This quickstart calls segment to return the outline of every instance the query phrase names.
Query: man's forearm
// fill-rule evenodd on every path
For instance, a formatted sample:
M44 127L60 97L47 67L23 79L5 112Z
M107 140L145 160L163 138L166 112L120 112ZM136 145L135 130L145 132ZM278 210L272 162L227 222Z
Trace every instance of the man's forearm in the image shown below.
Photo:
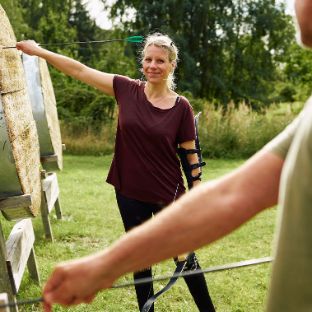
M200 185L193 189L160 213L156 217L131 231L110 247L103 257L103 263L115 263L115 268L111 268L116 277L128 272L135 271L151 265L162 260L193 250L218 239L237 228L260 211L277 203L279 181L283 160L273 154L261 153L253 158L237 171L221 179Z

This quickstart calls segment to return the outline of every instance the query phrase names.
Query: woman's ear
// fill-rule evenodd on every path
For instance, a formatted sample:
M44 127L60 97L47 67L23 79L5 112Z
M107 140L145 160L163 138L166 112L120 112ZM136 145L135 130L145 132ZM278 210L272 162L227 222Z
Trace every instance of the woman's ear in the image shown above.
M171 61L172 67L173 72L176 68L176 64L177 65L176 61L172 61L172 63Z

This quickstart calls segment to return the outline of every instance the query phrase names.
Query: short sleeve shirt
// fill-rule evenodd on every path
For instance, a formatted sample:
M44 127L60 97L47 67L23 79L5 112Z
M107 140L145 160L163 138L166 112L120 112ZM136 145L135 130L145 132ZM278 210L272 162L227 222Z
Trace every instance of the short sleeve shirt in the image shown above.
M114 90L119 109L114 158L108 175L107 182L115 186L116 190L126 197L151 203L168 204L185 192L180 164L177 154L177 148L178 144L195 139L195 131L193 111L189 102L183 97L177 97L174 107L167 109L160 109L149 102L145 94L143 82L122 76L116 75L113 82Z
M302 113L278 135L265 146L264 147L265 150L270 151L278 155L282 158L285 159L293 139L299 123L302 117Z
M312 103L310 99L300 115L287 127L283 133L266 146L267 149L282 156L285 160L281 177L279 196L279 207L276 231L276 244L274 252L274 258L270 288L266 312L295 312L312 311L312 285L311 281L312 271L312 232L311 228L312 220Z

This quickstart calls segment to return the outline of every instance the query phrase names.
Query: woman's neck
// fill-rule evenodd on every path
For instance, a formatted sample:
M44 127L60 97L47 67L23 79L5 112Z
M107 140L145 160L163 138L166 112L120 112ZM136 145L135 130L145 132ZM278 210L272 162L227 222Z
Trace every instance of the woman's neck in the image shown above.
M163 109L167 109L171 108L175 105L176 101L178 95L173 91L168 88L167 85L163 86L153 85L147 82L144 89L145 94L149 102L154 106Z
M171 90L169 89L167 85L155 85L148 82L147 82L145 86L145 91L146 95L150 98L156 98L168 96L170 93L171 95Z

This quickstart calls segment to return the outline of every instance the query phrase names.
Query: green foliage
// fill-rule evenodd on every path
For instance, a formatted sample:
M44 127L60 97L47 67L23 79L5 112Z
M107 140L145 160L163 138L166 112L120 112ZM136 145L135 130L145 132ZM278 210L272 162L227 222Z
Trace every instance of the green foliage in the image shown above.
M107 45L96 44L92 45L88 44L53 46L53 43L67 43L79 41L89 41L125 37L119 30L103 30L97 27L95 23L90 17L82 1L67 0L63 1L53 0L18 0L10 1L4 0L3 5L9 16L10 20L14 22L13 26L18 40L25 38L31 38L40 43L51 44L48 49L75 58L89 66L103 71L126 75L133 77L140 76L136 64L136 57L133 51L128 49L129 43L111 43ZM51 67L51 75L56 97L60 118L76 122L84 120L88 123L96 123L111 120L114 116L114 103L113 99L96 90L66 76Z
M74 1L71 8L72 12L68 22L69 22L70 26L76 30L77 35L76 37L77 41L92 41L97 40L96 35L97 25L96 27L95 21L91 20L88 12L80 1ZM80 44L76 46L78 49L78 54L81 61L85 63L89 63L93 60L100 58L99 47L96 45L90 45Z
M59 1L51 0L47 0L43 2L39 0L19 0L23 8L24 19L30 27L30 31L27 34L28 38L33 39L40 43L51 43L66 42L74 40L76 37L76 29L70 27L69 20L71 13L72 0ZM63 49L59 49L60 53Z
M177 71L179 89L192 92L196 97L203 97L212 101L217 100L225 106L232 100L236 103L243 101L251 104L256 108L268 103L269 95L272 91L272 83L278 78L276 70L278 66L283 60L290 42L294 41L294 30L291 18L285 14L284 5L268 0L231 1L223 0L216 1L200 0L166 1L131 1L117 0L112 8L112 16L122 21L129 9L134 10L135 19L123 23L124 29L130 29L135 32L147 34L156 31L162 31L172 36L179 47L181 61Z
M302 107L302 102L294 103L283 103L272 105L268 108L259 112L252 110L250 106L245 103L240 103L236 108L233 102L226 110L221 106L215 105L204 100L193 98L187 92L183 94L190 100L195 113L201 111L202 115L199 120L199 131L203 154L208 157L213 158L242 158L249 157L260 149L290 123L300 111ZM116 121L114 118L112 122L103 122L80 117L73 120L71 119L62 123L62 133L63 141L67 147L67 153L74 154L83 154L100 155L109 153L113 151L116 127Z
M113 98L108 96L97 90L82 83L65 76L57 71L53 69L51 71L54 83L56 97L58 98L59 114L61 119L70 120L76 118L83 117L90 120L90 122L95 121L102 121L111 120L114 116L115 102Z
M292 102L294 101L294 97L296 93L296 91L294 87L289 85L287 85L283 87L280 92L280 101L283 102Z
M286 80L291 88L295 89L295 94L292 96L297 100L302 101L306 100L311 93L310 83L312 78L312 54L309 50L303 49L296 44L292 44L289 49L289 53L286 60L284 74L285 72Z
M130 1L118 0L112 7L111 13L116 23L114 29L104 30L96 26L81 0L48 0L43 2L39 0L3 0L1 4L6 10L12 23L18 39L32 38L41 43L48 43L99 40L114 38L123 38L133 35L145 35L154 31L162 31L169 34L179 46L181 62L179 64L177 74L178 89L190 99L195 111L210 112L211 108L218 107L223 122L233 103L237 109L243 101L250 108L261 113L272 103L303 101L310 95L312 54L300 48L294 41L294 28L291 18L285 14L283 5L270 0L229 1L225 0L213 1L186 0L180 1ZM51 74L58 105L59 115L72 128L90 133L90 124L94 124L92 133L101 132L102 124L107 123L110 128L117 113L113 100L92 88L70 78L51 67ZM138 53L142 45L122 42L108 44L51 46L52 50L75 58L87 65L102 71L124 75L135 78L141 78L138 62ZM240 144L235 132L229 131L221 141L227 140L230 147L209 155L232 155L226 150L231 150ZM264 118L261 122L266 126L265 114L258 115ZM133 19L127 18L130 9L133 14ZM244 113L241 119L250 117ZM226 121L231 125L234 121ZM243 152L247 155L252 152Z
M0 6L1 5L2 6L6 13L9 19L13 29L17 38L22 39L26 38L25 34L29 32L29 26L25 20L24 19L24 11L25 11L20 4L20 0L1 0Z
M91 122L88 118L82 117L61 122L62 137L62 141L66 146L66 153L78 155L105 155L110 154L114 151L115 136L116 126L116 122L106 122L104 123L95 121Z
M218 158L222 157L233 158L239 157L244 158L249 157L255 153L286 127L296 116L297 110L293 110L290 105L286 104L275 105L264 111L257 113L244 103L241 103L236 109L233 103L224 111L221 106L216 109L210 105L206 106L200 121L200 131L203 153L209 157Z
M45 0L4 0L0 2L7 12L18 39L32 38L41 43L50 43L99 40L114 38L123 38L134 35L146 35L151 32L160 31L167 33L174 39L180 49L180 61L177 71L177 79L178 89L190 97L195 109L204 110L205 99L214 105L222 105L221 111L227 111L227 106L233 103L237 108L242 101L253 109L260 112L273 103L303 101L310 95L310 86L312 67L312 54L295 44L293 23L291 17L285 14L284 5L271 0L230 1L226 0L212 1L187 0L177 1L130 1L118 0L111 6L111 14L115 21L115 27L109 30L100 29L91 18L82 0ZM59 110L60 117L66 121L92 123L106 122L116 117L112 100L101 93L52 69L51 74ZM135 78L141 77L138 53L141 47L138 43L117 42L108 44L82 44L59 46L51 46L51 50L73 57L87 65L102 71L124 75ZM107 11L110 6L103 0ZM128 18L130 11L134 18Z

